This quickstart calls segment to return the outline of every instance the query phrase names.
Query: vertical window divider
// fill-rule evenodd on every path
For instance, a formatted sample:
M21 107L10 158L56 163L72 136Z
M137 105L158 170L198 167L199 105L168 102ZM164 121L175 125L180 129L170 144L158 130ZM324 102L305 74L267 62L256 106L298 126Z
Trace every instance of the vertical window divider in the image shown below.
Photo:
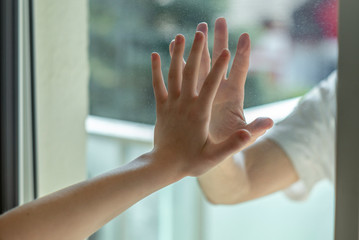
M32 2L29 0L19 0L19 169L19 203L20 205L30 201L36 198L36 131L35 127L36 123L34 107L35 107L34 82L34 64L32 42L32 32L33 28L32 24L31 7Z
M1 143L0 172L0 190L1 194L0 201L0 211L2 213L18 205L19 201L19 194L18 190L19 186L18 174L19 156L19 111L19 103L18 99L19 83L19 53L18 49L19 45L19 34L18 30L19 22L19 4L18 0L2 0L0 3L0 16L1 20L0 25L0 50L1 60L0 64L1 98L0 104L1 108L1 116L0 120L1 134L0 133Z
M37 121L36 114L36 78L35 69L36 71L35 64L35 38L34 5L34 0L29 0L29 29L30 51L30 74L31 83L30 81L31 89L31 109L32 115L31 113L32 120L31 118L32 130L32 158L33 164L32 168L33 172L33 195L35 199L38 197L38 191L37 168L37 129L36 125Z
M344 0L339 2L339 49L337 99L337 151L336 174L336 199L335 222L335 240L359 240L359 234L358 228L359 224L359 200L358 196L359 192L359 143L358 139L359 133L359 113L358 109L359 99L359 67L358 63L359 51L359 29L357 25L359 22L359 1L353 0Z

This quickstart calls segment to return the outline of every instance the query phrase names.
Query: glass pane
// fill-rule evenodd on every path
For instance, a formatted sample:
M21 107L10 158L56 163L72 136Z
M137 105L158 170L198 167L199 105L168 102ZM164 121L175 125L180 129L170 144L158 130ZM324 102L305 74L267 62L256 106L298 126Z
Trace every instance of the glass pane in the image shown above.
M155 106L151 82L150 55L153 51L159 52L162 58L164 76L167 75L170 59L167 46L178 32L184 34L187 41L186 57L193 38L197 23L205 21L209 26L209 46L212 47L214 22L216 18L221 16L226 17L229 29L229 47L233 56L240 33L246 32L250 33L252 44L251 64L246 86L245 108L247 108L302 95L336 68L337 54L337 4L335 0L225 0L221 1L211 0L148 0L105 0L101 1L89 0L90 40L89 54L91 71L90 80L90 113L93 118L90 123L101 126L111 126L113 133L93 133L89 130L88 151L88 176L93 176L131 160L152 147L151 133L155 119ZM280 192L252 202L228 207L211 206L204 199L198 188L196 180L189 178L156 193L142 201L94 235L91 239L151 239L170 240L185 239L189 240L210 239L275 239L279 240L292 239L325 240L332 239L333 227L333 186L327 182L321 182L305 202L293 202ZM135 129L131 137L121 135L121 129ZM274 105L271 111L279 111Z

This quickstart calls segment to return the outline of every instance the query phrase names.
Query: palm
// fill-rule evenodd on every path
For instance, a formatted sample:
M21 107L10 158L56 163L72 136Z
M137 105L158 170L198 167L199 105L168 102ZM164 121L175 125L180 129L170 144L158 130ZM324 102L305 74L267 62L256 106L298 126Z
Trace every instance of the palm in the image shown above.
M230 136L235 132L242 129L246 129L250 132L252 137L250 143L253 142L268 129L272 126L273 123L271 119L265 118L259 118L249 124L246 123L243 111L244 89L249 64L250 46L250 40L248 34L243 34L240 38L238 44L232 67L229 74L228 79L224 75L218 90L213 104L210 123L210 135L213 140L217 142L222 141ZM216 20L215 27L215 31L214 44L212 58L212 67L225 47L228 48L228 40L227 25L224 18L220 18ZM203 52L197 90L199 92L211 68L210 65L211 61L207 43ZM207 37L208 30L206 24L199 24L197 30L204 32Z
M247 125L244 117L243 110L243 100L239 96L244 95L231 88L230 84L228 84L228 80L223 80L218 91L213 105L210 124L210 133L212 138L216 141L220 141L225 139L236 131L241 129L245 129Z
M236 53L234 57L233 65L229 73L228 79L224 76L218 91L213 105L210 126L210 134L215 141L222 141L238 130L245 129L251 133L252 137L251 142L253 142L269 128L272 126L272 120L265 118L260 118L249 124L246 123L243 111L244 89L249 64L250 48L250 40L248 34L243 34L239 39ZM215 22L215 35L212 59L213 64L217 59L219 54L224 48L228 48L228 38L227 27L225 19L221 18Z

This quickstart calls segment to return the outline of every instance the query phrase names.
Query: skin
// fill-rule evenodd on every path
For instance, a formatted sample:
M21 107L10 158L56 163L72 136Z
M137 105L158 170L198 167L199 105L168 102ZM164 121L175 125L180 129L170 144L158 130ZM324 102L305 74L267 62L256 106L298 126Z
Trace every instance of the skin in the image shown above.
M250 133L244 129L236 130L227 138L222 141L215 141L209 133L210 129L210 118L216 93L227 67L231 55L227 49L221 50L215 63L201 84L201 91L196 91L200 72L201 58L205 43L205 34L197 31L186 67L182 62L185 40L182 35L177 35L173 48L173 54L168 77L168 90L166 89L162 75L160 56L156 53L152 53L152 75L156 104L157 119L154 137L154 147L152 151L139 157L128 164L90 180L79 183L14 209L0 216L0 239L69 239L85 239L109 221L143 198L158 190L187 176L197 176L201 175L235 152L241 150L251 138Z
M232 157L228 158L215 167L198 178L199 182L204 194L211 203L218 204L234 204L257 198L286 188L297 181L299 178L290 160L281 147L271 140L267 140L255 142L257 138L265 133L265 131L273 126L273 121L268 118L259 118L251 123L247 124L243 113L244 87L249 66L250 46L250 42L249 35L245 33L240 36L237 47L232 67L227 78L224 73L213 104L210 125L210 135L216 143L221 141L233 133L241 129L245 129L251 133L251 137L247 144L249 147L244 150L241 158L236 160ZM218 18L215 23L214 44L212 58L212 66L218 61L218 57L222 49L228 48L228 32L226 22L224 18ZM207 43L206 43L206 48L203 52L201 64L199 81L203 81L205 76L210 70L211 61ZM197 30L201 31L205 34L207 39L208 28L206 23L202 23L198 25ZM173 42L170 45L170 53L173 53Z

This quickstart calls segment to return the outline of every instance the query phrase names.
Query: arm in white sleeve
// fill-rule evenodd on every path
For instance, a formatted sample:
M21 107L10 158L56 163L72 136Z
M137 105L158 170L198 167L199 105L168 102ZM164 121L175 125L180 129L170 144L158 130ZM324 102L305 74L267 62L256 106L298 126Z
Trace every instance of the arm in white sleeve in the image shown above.
M332 181L334 180L335 144L335 130L336 108L336 82L337 76L335 71L327 79L323 81L302 98L298 105L290 115L282 121L276 124L274 128L270 130L265 137L275 141L286 153L292 162L300 179L302 192L296 192L289 188L286 192L290 197L298 199L306 197L315 184L319 181L326 178Z

